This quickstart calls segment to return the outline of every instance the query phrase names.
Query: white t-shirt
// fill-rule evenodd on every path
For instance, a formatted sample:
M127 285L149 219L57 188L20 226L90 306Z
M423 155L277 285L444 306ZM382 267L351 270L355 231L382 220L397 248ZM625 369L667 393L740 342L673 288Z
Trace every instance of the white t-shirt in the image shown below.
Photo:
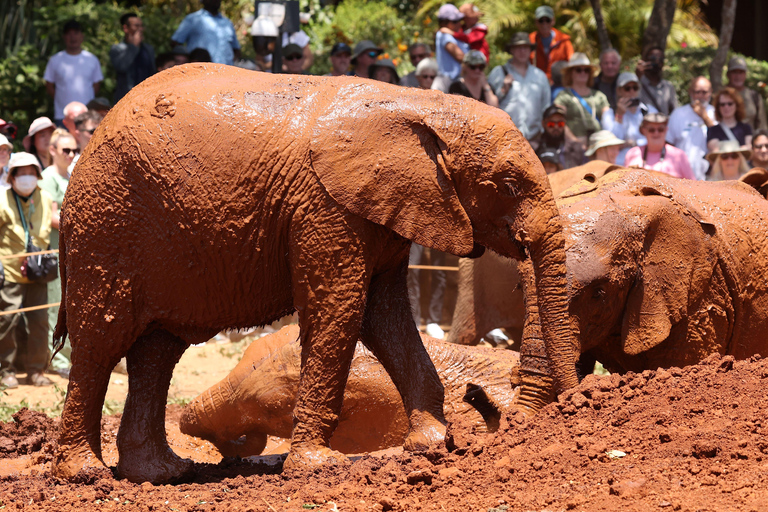
M96 56L83 49L78 55L70 55L65 51L61 51L52 56L48 62L44 75L44 80L55 84L54 111L54 118L59 120L64 118L63 108L71 102L76 101L86 104L94 97L93 84L103 80L100 64Z

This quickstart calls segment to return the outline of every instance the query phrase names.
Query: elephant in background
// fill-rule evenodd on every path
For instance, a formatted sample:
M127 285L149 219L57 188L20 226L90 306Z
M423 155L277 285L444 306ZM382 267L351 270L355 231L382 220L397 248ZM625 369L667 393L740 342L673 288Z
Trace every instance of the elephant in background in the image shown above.
M457 297L451 328L447 336L448 342L466 345L476 345L486 333L497 328L504 328L516 347L521 342L525 318L525 306L518 268L518 262L491 252L487 252L479 258L473 259L463 258L459 260L458 285ZM621 167L605 162L596 160L584 165L547 175L555 198L566 189L578 183L583 179L596 180L605 174Z
M530 410L556 385L564 389L578 384L574 355L575 340L568 321L564 239L554 198L542 166L506 113L470 99L350 77L332 78L254 73L216 64L189 64L161 72L132 89L105 117L80 159L69 185L62 209L60 253L62 300L55 337L59 346L68 334L72 348L72 367L52 473L71 480L80 472L104 471L100 442L100 416L111 368L126 355L129 374L129 391L118 435L118 474L132 481L170 482L184 478L193 465L169 450L164 429L165 402L173 368L188 345L208 339L221 330L263 325L297 310L301 327L301 375L286 469L308 467L345 458L328 447L338 421L347 377L358 338L377 357L400 392L410 428L403 447L419 451L444 440L443 388L412 320L405 282L410 241L460 256L479 255L483 248L532 263L530 314L542 317L542 329L554 379L536 372L524 378L516 408Z
M212 441L224 456L243 457L260 454L266 445L268 435L287 438L291 435L293 410L298 392L300 363L299 327L291 324L277 332L254 341L246 350L237 366L221 381L204 392L185 407L179 425L182 433ZM444 387L446 419L451 423L463 417L480 427L492 431L499 427L500 410L510 408L515 401L518 378L519 355L513 351L480 347L462 347L421 334L422 340ZM330 440L330 447L343 453L363 453L402 445L408 430L408 420L399 394L383 367L362 344L358 343L351 366L338 426Z
M561 194L558 201L566 237L570 316L579 341L580 360L585 369L598 360L612 373L694 364L713 353L728 354L741 359L757 354L768 355L768 278L768 203L749 185L735 181L703 182L679 179L643 170L626 169L611 172L596 182L584 181ZM536 334L542 320L529 318L521 350L521 365L538 360L538 368L545 368L547 357ZM531 271L525 263L519 267L524 285Z

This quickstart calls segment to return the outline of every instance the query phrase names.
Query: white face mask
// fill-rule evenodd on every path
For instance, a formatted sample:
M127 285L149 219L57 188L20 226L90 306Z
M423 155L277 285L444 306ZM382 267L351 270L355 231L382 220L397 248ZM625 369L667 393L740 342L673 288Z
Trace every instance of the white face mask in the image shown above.
M22 176L17 176L14 180L13 187L16 192L20 195L24 197L28 196L33 193L37 185L38 177L29 175Z

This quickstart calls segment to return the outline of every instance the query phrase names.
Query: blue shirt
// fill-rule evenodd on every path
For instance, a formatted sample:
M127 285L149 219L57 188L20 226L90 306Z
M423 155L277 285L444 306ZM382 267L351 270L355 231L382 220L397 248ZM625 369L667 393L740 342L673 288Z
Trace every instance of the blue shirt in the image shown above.
M438 73L448 76L451 80L455 80L460 76L461 68L461 62L457 61L444 47L449 43L454 43L465 53L469 51L469 45L455 39L452 35L444 33L438 31L436 37L436 54L438 66Z
M213 62L218 63L232 65L234 60L234 49L240 49L233 24L220 13L213 15L204 8L186 16L172 37L173 42L184 44L190 52L196 48L205 48L209 53Z

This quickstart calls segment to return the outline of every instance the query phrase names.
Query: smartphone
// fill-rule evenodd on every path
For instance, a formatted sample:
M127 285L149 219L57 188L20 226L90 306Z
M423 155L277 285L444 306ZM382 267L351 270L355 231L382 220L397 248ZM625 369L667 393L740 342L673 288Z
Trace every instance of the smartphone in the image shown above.
M638 98L633 98L629 101L628 105L630 108L639 106L640 102L640 99Z

